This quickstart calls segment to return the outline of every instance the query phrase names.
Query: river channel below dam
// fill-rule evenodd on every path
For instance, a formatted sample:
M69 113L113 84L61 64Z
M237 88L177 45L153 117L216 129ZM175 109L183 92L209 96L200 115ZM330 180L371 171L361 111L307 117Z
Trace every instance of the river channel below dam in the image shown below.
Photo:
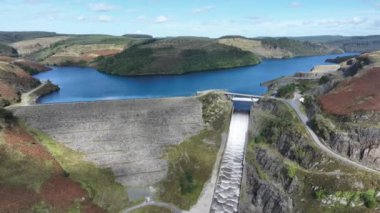
M238 112L234 112L231 119L228 138L224 154L223 155L221 163L217 182L211 207L211 213L232 213L237 212L240 194L240 189L243 170L243 164L247 134L249 123L249 113Z

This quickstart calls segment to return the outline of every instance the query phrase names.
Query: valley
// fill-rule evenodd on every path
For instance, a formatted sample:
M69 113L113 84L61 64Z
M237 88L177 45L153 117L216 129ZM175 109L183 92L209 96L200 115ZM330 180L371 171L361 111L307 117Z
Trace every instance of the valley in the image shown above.
M38 212L222 212L376 212L379 208L380 181L378 156L379 148L379 52L359 53L360 49L350 48L353 53L339 54L347 50L340 45L330 45L331 40L316 43L316 40L301 41L294 38L248 38L237 36L227 36L216 39L196 37L155 38L148 36L66 35L37 33L0 35L6 44L0 51L0 93L3 107L0 111L0 150L1 154L0 179L1 208L11 212L15 209ZM239 120L239 100L248 101L249 111ZM236 93L263 95L256 100L240 96ZM341 57L331 61L335 66L325 60Z

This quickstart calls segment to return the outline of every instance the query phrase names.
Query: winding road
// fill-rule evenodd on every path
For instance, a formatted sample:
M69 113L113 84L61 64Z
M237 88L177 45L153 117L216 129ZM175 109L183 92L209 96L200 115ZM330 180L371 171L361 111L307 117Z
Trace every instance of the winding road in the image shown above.
M299 99L301 96L300 94L296 93L294 98L292 99L277 99L289 105L296 113L304 125L307 131L317 146L323 151L332 157L343 162L347 164L366 171L380 175L380 171L371 168L354 161L351 160L335 152L321 142L317 135L314 132L307 124L309 120L309 118L302 112L300 107L301 105Z

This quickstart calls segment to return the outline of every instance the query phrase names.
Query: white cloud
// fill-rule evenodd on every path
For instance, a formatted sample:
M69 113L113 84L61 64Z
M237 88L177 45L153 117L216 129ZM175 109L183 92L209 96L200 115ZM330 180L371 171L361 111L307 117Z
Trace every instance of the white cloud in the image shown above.
M357 17L353 17L355 18L352 18L351 22L350 20L351 23L356 25L359 24L366 22L368 20L365 18Z
M103 3L90 3L89 6L91 10L98 12L105 12L110 11L116 9L116 6L105 2L101 2Z
M102 22L111 22L112 21L112 17L110 16L102 15L97 17L97 21Z
M86 17L85 17L81 15L82 16L78 16L77 19L79 21L85 21L86 19Z
M129 13L133 13L137 11L138 10L133 8L131 9L125 10Z
M155 22L158 23L164 23L169 21L169 18L167 16L161 15L157 17L156 16Z
M146 18L146 16L145 15L141 15L136 18L139 20L145 20Z
M192 10L192 13L202 13L207 12L213 9L215 7L209 6L205 6L207 7L195 8L196 9Z
M289 5L294 8L298 8L302 6L300 2L293 2Z

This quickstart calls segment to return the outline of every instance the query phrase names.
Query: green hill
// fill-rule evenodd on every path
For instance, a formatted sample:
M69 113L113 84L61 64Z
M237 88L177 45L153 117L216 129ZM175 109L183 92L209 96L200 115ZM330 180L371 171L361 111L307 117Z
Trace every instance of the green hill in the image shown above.
M143 75L166 74L181 74L189 72L193 72L209 70L222 69L252 65L260 63L260 59L252 53L233 47L224 45L219 43L214 39L195 37L175 37L177 38L151 39L143 43L135 45L114 56L108 57L99 57L97 61L97 68L102 71L112 74L121 75Z

